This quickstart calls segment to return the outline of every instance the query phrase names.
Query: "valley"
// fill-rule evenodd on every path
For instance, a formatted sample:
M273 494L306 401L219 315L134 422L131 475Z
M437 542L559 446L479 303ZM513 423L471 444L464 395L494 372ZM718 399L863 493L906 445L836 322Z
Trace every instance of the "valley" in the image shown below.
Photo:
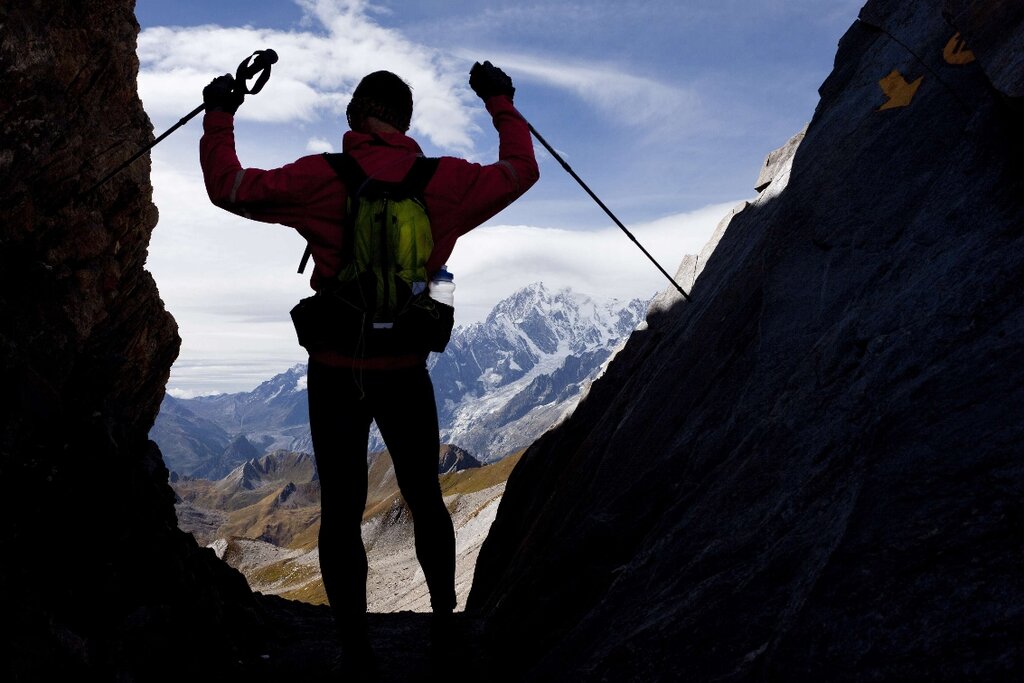
M279 451L244 463L219 481L173 476L179 526L244 575L253 591L314 604L327 604L320 573L317 541L319 530L319 483L312 455ZM368 605L370 612L429 611L429 595L414 551L412 518L400 495L387 451L370 455L368 498L363 523L363 536L369 562ZM456 588L461 610L471 587L477 555L495 516L508 477L522 453L516 453L496 463L482 466L466 453L445 445L439 455L440 485L456 531Z

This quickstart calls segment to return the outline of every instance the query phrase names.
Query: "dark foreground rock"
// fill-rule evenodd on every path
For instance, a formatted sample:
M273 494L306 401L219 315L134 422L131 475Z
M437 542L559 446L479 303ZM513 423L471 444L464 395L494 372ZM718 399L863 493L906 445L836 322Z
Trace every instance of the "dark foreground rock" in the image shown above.
M457 613L452 641L447 643L439 661L433 657L430 642L430 615L425 613L397 612L384 614L370 614L368 622L371 642L377 662L377 683L433 683L437 681L464 683L483 681L503 682L502 667L492 668L484 659L479 644L482 622L477 618ZM232 679L252 683L279 683L283 681L300 681L307 683L363 680L345 664L344 655L335 643L333 625L328 608L268 596L261 599L271 636L260 654L241 663L231 673Z
M8 634L0 645L0 678L7 680L150 680L225 672L260 651L266 618L242 577L177 528L167 471L155 446L147 440L179 342L175 325L144 266L150 235L157 221L146 158L92 193L86 191L102 175L152 139L151 127L137 96L135 42L138 29L130 0L3 3L0 8L0 212L0 476L3 561L0 565L0 606Z
M487 618L495 661L510 661L524 680L666 681L839 680L1012 680L1024 676L1024 450L1024 120L1020 115L1024 37L1020 3L871 0L843 40L787 179L783 168L755 202L736 214L693 289L693 301L655 309L571 418L529 450L514 473L479 561L470 607Z
M144 266L149 239L157 220L146 157L91 193L90 186L154 137L137 95L136 23L131 0L57 1L0 3L0 304L0 540L0 608L6 627L0 643L0 680L7 681L302 681L353 680L352 672L338 666L334 626L328 609L251 593L243 576L178 528L168 472L155 445L148 439L179 344L176 326ZM428 652L429 615L401 613L371 616L372 639L381 661L382 681L438 680ZM485 680L475 643L477 622L460 615L451 657L440 670L446 681ZM471 464L468 454L451 452L452 467Z
M795 157L780 153L759 199L736 214L711 259L688 259L685 272L703 271L687 306L666 295L571 420L530 451L514 474L477 574L472 607L447 669L427 675L453 680L1009 680L1022 678L1024 471L1021 461L1024 349L1022 38L1021 4L1009 0L920 2L870 2L841 45L835 69ZM148 435L178 346L177 332L143 263L156 218L145 159L95 192L86 191L104 173L153 137L136 93L135 23L130 0L0 3L0 449L1 609L9 629L0 647L2 680L328 680L336 651L328 610L251 594L241 576L177 528L167 470ZM415 680L425 671L425 616L405 613L371 618L386 680ZM482 618L489 619L491 660L483 661L473 644Z

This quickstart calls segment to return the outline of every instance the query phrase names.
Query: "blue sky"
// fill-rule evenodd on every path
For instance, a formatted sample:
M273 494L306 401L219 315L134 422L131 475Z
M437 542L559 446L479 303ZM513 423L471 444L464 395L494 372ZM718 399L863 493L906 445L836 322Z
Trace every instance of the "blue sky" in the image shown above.
M307 154L339 149L348 97L361 76L380 67L397 72L413 85L416 110L411 133L430 155L462 155L484 163L495 160L498 140L485 112L465 82L473 61L488 59L508 72L517 84L516 106L671 273L685 254L697 252L730 206L753 195L752 186L766 154L803 127L817 105L817 88L830 72L837 42L856 18L861 0L795 0L506 3L426 0L420 2L337 0L218 2L138 0L140 95L158 134L201 102L201 88L217 74L231 72L253 49L274 48L281 58L265 91L247 100L237 116L238 151L243 165L270 169ZM184 341L168 387L176 395L245 390L305 358L290 327L287 310L308 291L308 279L295 273L304 242L288 228L248 222L208 205L196 159L201 126L199 117L153 150L153 185L161 219L151 242L149 264ZM605 298L649 297L665 286L661 275L538 144L542 178L524 198L460 242L449 266L456 273L458 322L480 320L499 299L536 280Z

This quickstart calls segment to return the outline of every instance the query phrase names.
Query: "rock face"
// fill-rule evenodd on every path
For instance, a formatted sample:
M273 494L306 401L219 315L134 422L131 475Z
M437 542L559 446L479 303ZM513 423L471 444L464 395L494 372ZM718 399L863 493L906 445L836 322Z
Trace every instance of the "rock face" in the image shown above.
M1024 158L1024 121L1019 114L1024 48L1020 3L871 0L840 44L835 69L820 89L821 101L794 156L754 202L734 215L685 304L666 294L570 419L529 450L513 474L478 566L469 609L489 617L492 652L526 680L662 681L667 680L1010 680L1024 673L1024 550L1020 542L1024 495Z
M439 460L439 474L445 474L480 467L481 463L469 453L463 449L450 444L443 444L441 448L441 452Z
M155 680L154 670L166 675L225 670L247 654L241 643L253 634L256 606L242 578L177 529L172 493L158 450L147 440L179 342L176 328L143 264L156 220L146 158L90 194L92 183L152 139L151 127L137 96L135 42L138 29L130 0L55 1L45 2L0 4L0 190L4 215L0 223L0 391L0 480L4 485L2 542L6 558L0 567L3 612L14 633L4 644L0 676L6 680Z

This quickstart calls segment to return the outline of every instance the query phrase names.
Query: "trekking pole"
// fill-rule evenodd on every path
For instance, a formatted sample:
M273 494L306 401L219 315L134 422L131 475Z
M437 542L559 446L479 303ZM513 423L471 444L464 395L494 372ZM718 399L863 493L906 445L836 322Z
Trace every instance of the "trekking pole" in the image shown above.
M239 64L235 77L235 90L240 91L243 96L247 94L256 94L260 92L270 77L271 67L278 59L276 52L270 49L256 51ZM126 161L109 173L87 190L85 194L90 194L130 165L144 154L150 150L205 109L205 103L198 106L149 144L141 149ZM258 75L257 80L252 88L248 87L246 81Z
M574 171L539 133L528 120L527 123L530 131L547 150L604 211L614 222L637 246L668 280L673 286L687 301L691 301L690 297L674 279L654 258L648 251Z

